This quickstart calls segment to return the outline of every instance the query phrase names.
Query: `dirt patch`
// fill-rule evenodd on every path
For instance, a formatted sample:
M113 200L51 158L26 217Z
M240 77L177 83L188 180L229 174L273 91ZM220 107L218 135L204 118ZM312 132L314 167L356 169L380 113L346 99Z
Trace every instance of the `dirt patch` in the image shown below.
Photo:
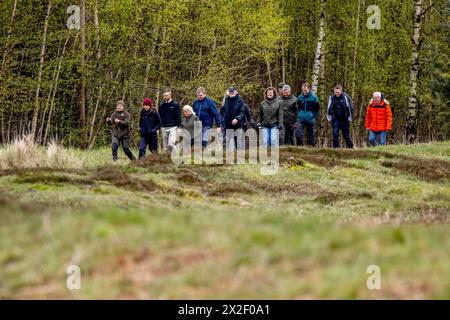
M200 175L200 174L193 170L186 168L178 168L176 172L176 176L178 181L189 184L204 184L206 181L206 179Z
M118 168L112 167L105 167L99 169L92 175L92 179L96 181L101 181L108 182L117 187L124 188L129 188L133 190L150 191L154 191L158 189L157 184L151 180L144 180L132 177Z
M49 185L61 185L65 184L80 185L93 185L94 181L86 178L73 176L63 175L55 173L51 173L43 171L38 171L36 172L25 172L17 176L14 181L16 183L22 184L26 183L30 184L37 183Z
M280 150L280 154L287 153L299 155L311 155L316 156L321 155L329 158L345 160L356 159L363 159L396 158L400 156L388 152L380 151L373 151L365 149L333 149L325 148L321 149L315 148L306 148L288 147Z
M331 156L325 153L302 148L297 149L293 148L287 148L289 149L280 150L280 163L284 165L290 166L305 166L306 162L322 167L329 168L337 166L350 166L335 155Z
M417 158L407 157L402 157L401 161L385 160L381 161L381 165L388 168L394 168L404 173L415 176L421 179L429 181L442 181L450 179L450 163L446 161L437 159L430 160L426 160Z
M225 182L227 183L222 183L214 187L208 191L208 195L213 196L225 197L234 194L240 194L244 195L249 194L253 194L255 193L255 189L242 182L231 182L233 183Z
M156 173L170 173L174 171L175 167L171 159L170 155L164 153L161 154L153 154L137 161L132 163L131 165L136 166L140 168L144 168L148 171Z

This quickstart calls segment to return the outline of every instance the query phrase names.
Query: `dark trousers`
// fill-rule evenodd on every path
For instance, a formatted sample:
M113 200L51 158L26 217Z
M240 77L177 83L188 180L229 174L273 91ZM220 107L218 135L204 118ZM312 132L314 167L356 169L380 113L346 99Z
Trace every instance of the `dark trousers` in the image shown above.
M341 130L345 141L348 148L353 148L353 142L350 135L350 125L349 121L344 120L346 121L335 119L334 118L332 122L333 136L333 148L340 148L339 137L339 133Z
M284 124L284 137L283 144L286 145L294 145L294 131L293 124Z
M157 133L152 133L152 134L141 136L139 146L139 158L144 158L146 154L146 150L148 146L150 152L155 154L158 150L158 144Z
M303 142L304 136L304 131L306 127L307 135L307 144L310 146L315 146L315 122L306 121L302 121L298 123L298 126L295 132L298 147L299 146L303 146L304 144L304 140Z
M129 138L122 138L112 137L112 152L113 160L116 161L118 160L118 149L121 144L124 152L130 160L135 160L135 158L131 151L129 147Z

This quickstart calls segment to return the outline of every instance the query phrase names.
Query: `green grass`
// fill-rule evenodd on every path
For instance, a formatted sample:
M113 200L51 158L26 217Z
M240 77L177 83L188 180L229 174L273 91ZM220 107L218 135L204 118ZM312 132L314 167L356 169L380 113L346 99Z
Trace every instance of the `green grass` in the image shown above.
M281 166L276 176L262 177L258 166L191 166L177 167L162 157L137 164L130 164L123 158L116 164L111 164L109 148L89 151L70 150L85 163L83 169L26 169L2 171L0 177L0 298L102 298L148 298L152 299L205 298L295 299L300 298L388 299L393 298L450 298L450 142L415 146L392 146L367 150L341 151L288 148L281 151ZM82 290L70 292L66 287L66 267L75 263L81 267ZM381 267L381 290L370 290L366 288L367 268L370 264Z

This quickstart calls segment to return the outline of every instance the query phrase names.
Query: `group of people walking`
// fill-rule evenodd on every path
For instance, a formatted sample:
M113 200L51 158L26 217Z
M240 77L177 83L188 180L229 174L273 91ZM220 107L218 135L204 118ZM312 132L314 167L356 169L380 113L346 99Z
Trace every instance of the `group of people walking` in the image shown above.
M139 158L144 158L148 149L152 153L158 152L158 130L162 138L164 152L170 153L176 145L182 129L187 130L190 134L192 146L196 139L201 139L202 147L207 148L210 133L215 125L218 134L233 130L241 130L245 131L251 128L258 130L262 136L263 144L270 147L281 145L304 145L306 131L306 144L311 147L316 145L315 136L316 124L320 109L320 103L318 97L312 92L309 83L303 83L299 97L294 96L291 86L281 82L277 89L271 86L264 91L264 100L260 103L257 121L254 117L251 110L240 95L235 87L228 88L224 96L220 110L214 100L207 96L206 90L202 87L198 88L196 92L197 97L192 106L186 105L182 108L172 97L172 90L166 89L163 93L163 101L157 108L149 97L144 99L139 122L140 135L139 150ZM341 132L348 148L353 148L353 142L350 133L350 125L354 117L354 107L351 97L343 91L342 86L338 84L333 87L334 93L328 100L326 116L332 127L334 148L340 148L339 136ZM389 103L380 92L375 92L368 105L365 124L369 134L369 143L373 146L377 144L386 145L387 131L392 130L392 112ZM106 120L112 127L112 152L114 161L118 160L118 150L120 144L130 160L136 160L130 149L130 115L125 109L124 101L117 101L116 111Z

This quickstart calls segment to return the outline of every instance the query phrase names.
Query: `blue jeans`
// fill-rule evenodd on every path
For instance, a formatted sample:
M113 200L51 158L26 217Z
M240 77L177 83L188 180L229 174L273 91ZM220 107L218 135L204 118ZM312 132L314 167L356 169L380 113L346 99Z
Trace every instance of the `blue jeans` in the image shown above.
M375 132L371 130L369 132L369 141L370 145L375 146L376 146L377 142L377 137L379 140L379 145L386 145L387 133L386 131Z
M332 122L333 136L333 148L338 148L340 147L339 138L339 133L341 130L345 141L348 148L353 148L353 142L350 135L350 123L347 121L339 120L335 118Z
M279 129L276 127L268 128L270 127L264 127L262 128L263 140L263 145L271 147L274 146L274 147L278 146L279 142Z
M208 146L209 133L208 130L212 129L210 128L212 127L204 126L202 128L202 147L205 148Z

